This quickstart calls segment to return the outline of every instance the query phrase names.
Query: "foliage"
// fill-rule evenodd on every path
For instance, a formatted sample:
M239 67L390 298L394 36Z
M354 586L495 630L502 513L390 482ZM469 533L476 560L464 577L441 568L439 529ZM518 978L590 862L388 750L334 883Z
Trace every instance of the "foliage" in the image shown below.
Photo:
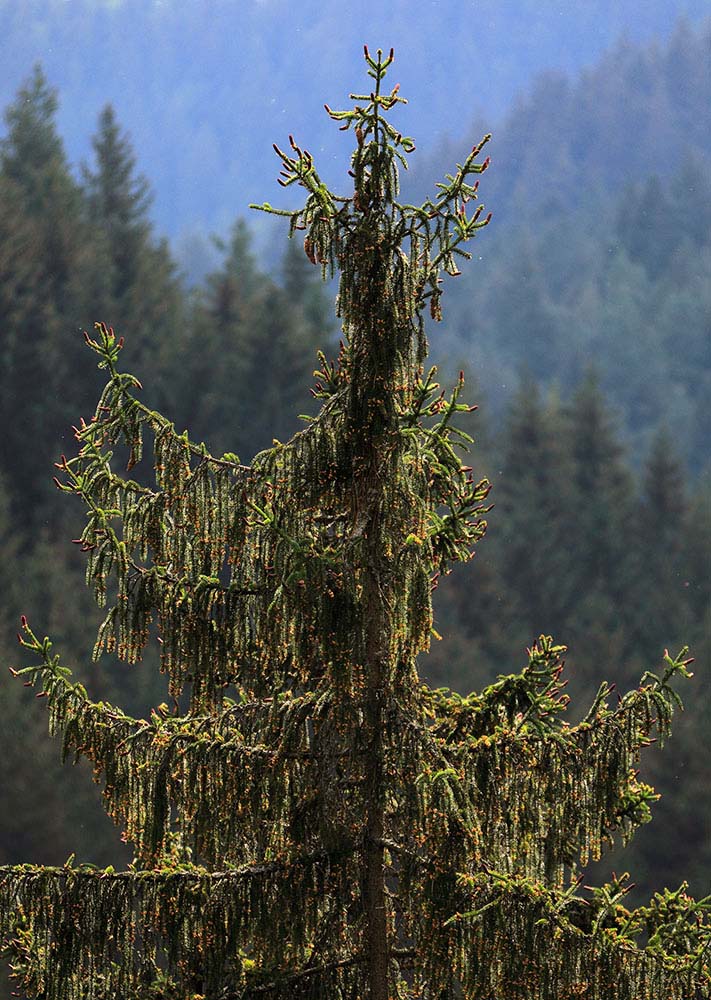
M682 887L628 911L624 877L583 895L576 866L598 856L615 835L627 840L648 817L654 791L637 777L638 753L655 737L668 737L680 678L690 677L685 649L611 707L606 682L577 726L564 721L563 648L544 635L531 646L525 668L468 697L422 683L415 659L428 648L432 626L431 586L457 563L466 562L485 529L489 482L477 479L458 453L471 439L453 423L471 408L461 400L463 376L448 395L426 370L423 309L441 318L441 271L455 276L465 243L490 221L476 202L482 140L420 207L398 202L398 168L415 146L387 118L402 97L380 90L392 58L364 50L373 91L353 97L355 108L327 113L355 133L352 196L338 197L322 182L311 156L291 139L288 152L277 148L284 186L300 185L308 195L302 210L262 209L289 217L291 235L305 230L305 255L327 275L341 271L337 305L345 336L336 362L323 358L315 393L323 405L303 430L242 464L230 453L214 456L140 399L139 380L117 368L124 341L103 323L86 340L109 377L91 421L78 424L79 454L59 461L59 488L82 499L88 518L78 543L87 556L87 579L106 614L94 648L135 664L156 629L174 706L160 705L146 721L91 697L23 617L20 642L38 661L16 672L47 697L51 730L63 733L64 751L88 757L105 783L105 804L137 852L128 870L19 866L0 869L0 921L20 984L45 1000L90 1000L122 996L174 998L322 997L559 998L646 1000L710 995L708 898L695 902ZM152 442L156 484L126 477L142 461L144 440ZM127 475L115 471L114 455L127 457Z
M635 187L574 212L562 206L532 226L522 221L516 232L502 228L492 235L497 244L483 258L477 279L467 275L452 296L448 337L442 349L463 358L476 350L478 371L490 387L492 406L509 405L522 367L531 372L543 385L570 388L582 382L592 361L605 394L616 406L638 470L655 434L666 426L685 467L696 477L711 460L706 419L702 411L711 376L708 333L711 250L708 219L698 229L689 222L692 214L705 219L705 192L711 180L707 161L682 161L671 179L655 183L665 194L651 224L643 196L647 186Z
M489 196L499 209L478 269L467 272L451 292L444 341L433 349L437 362L450 355L467 360L486 384L491 406L508 405L523 367L547 385L562 385L567 391L582 380L592 359L607 396L619 411L637 470L656 432L665 425L686 468L696 477L710 462L708 423L703 411L711 377L708 291L711 286L709 191L711 187L709 133L703 127L711 94L708 25L697 33L682 21L669 40L645 47L621 42L575 80L554 72L540 78L497 129L490 151L496 167L489 180ZM420 169L412 189L421 191L433 166L452 154L446 142Z
M4 260L3 275L9 293L0 302L3 335L3 363L0 375L0 415L4 428L2 439L4 467L13 469L12 484L23 497L23 505L14 506L13 513L26 524L31 510L37 521L48 489L36 475L36 460L50 461L51 445L43 431L44 425L60 426L63 399L77 409L83 398L71 373L78 354L75 338L71 337L70 315L74 319L87 307L81 279L89 270L88 229L83 217L80 191L71 176L54 120L57 106L56 96L38 67L5 115L10 130L0 144L0 187L4 208L2 213L3 245L20 251ZM19 397L23 400L23 419L21 428L13 405ZM23 435L29 432L36 446L31 454L23 445Z
M226 256L220 269L207 277L205 288L198 293L193 304L192 321L172 360L174 373L171 403L182 426L189 426L196 439L209 438L216 449L227 449L246 457L269 446L275 438L285 440L294 432L295 416L302 404L305 390L312 382L315 353L331 339L331 322L317 277L300 252L297 265L292 247L283 262L284 275L281 285L260 271L251 250L251 234L244 220L237 220L229 244L221 246ZM205 388L198 394L191 389L196 382Z

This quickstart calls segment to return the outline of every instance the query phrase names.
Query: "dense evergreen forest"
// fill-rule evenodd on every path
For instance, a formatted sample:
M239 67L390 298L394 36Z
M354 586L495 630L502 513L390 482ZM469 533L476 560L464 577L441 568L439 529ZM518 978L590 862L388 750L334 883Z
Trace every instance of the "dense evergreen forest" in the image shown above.
M648 147L660 126L677 137L685 126L701 128L708 101L699 78L687 97L703 109L700 117L679 119L679 94L670 103L659 99L668 82L651 47L637 70L638 47L669 36L682 11L692 31L709 13L707 0L593 0L547 4L532 0L503 4L496 0L430 0L418 5L402 0L379 6L359 0L346 4L325 0L99 0L0 0L0 36L3 40L0 106L7 106L31 66L39 59L63 98L58 120L73 162L89 154L87 126L109 100L132 136L157 195L152 217L171 239L183 234L182 249L198 269L207 251L205 233L226 230L236 214L245 210L272 171L271 143L287 130L309 137L310 148L319 153L327 181L339 184L346 167L343 150L324 118L310 112L358 70L361 45L394 47L399 58L398 79L411 104L401 114L404 129L418 138L419 155L450 135L455 159L461 155L461 132L467 128L473 143L482 134L477 116L496 137L497 185L516 166L502 144L506 134L529 200L538 203L560 185L559 170L570 170L568 151L556 131L571 102L560 102L564 81L551 88L545 82L532 98L538 106L536 121L529 117L530 97L510 112L518 96L527 92L536 75L554 66L569 76L568 90L581 67L591 67L622 37L628 41L630 62L620 64L619 53L592 72L584 103L572 116L579 128L572 154L587 152L602 174L624 174L636 158L645 168L670 154L670 146ZM624 120L639 111L648 126L636 132L632 149ZM496 198L497 218L502 220L507 202ZM693 59L698 77L703 77L704 65ZM620 100L620 82L630 99ZM598 124L587 130L588 115Z
M652 823L616 863L645 877L645 890L691 877L694 890L704 893L711 863L711 807L705 786L711 699L707 673L711 624L711 478L707 406L711 369L711 144L708 127L710 27L698 33L682 24L667 47L620 46L577 82L545 76L501 127L483 201L497 213L480 260L452 291L443 327L429 332L442 368L465 367L481 406L471 418L476 474L494 482L489 532L468 568L439 584L437 629L444 637L421 668L433 680L467 690L521 665L527 645L543 630L569 645L573 685L589 694L604 674L623 687L670 650L689 642L700 666L686 716L678 722L670 749L651 765L662 798ZM99 616L81 584L82 556L68 542L80 534L79 512L56 495L51 464L75 448L70 426L93 407L100 375L88 369L81 331L102 318L126 338L125 367L145 378L151 401L218 453L224 449L246 458L297 427L296 413L308 413L317 349L336 350L338 328L328 293L295 240L274 273L267 273L252 250L250 225L240 218L219 247L220 262L201 284L191 288L150 219L151 189L139 170L131 143L110 105L100 112L88 164L79 172L69 162L58 126L58 95L38 67L8 107L0 154L0 450L0 648L2 663L13 663L15 622L25 612L52 634L91 692L139 712L162 699L149 669L88 665L92 631ZM0 678L4 713L0 739L0 862L61 862L78 845L82 860L113 863L122 849L82 768L61 770L46 737L43 707ZM527 148L525 161L513 154L514 136Z
M619 412L633 463L638 467L661 425L666 425L686 466L697 475L711 460L711 425L705 404L710 389L711 341L708 334L711 228L711 25L696 33L682 21L666 45L638 46L620 44L575 81L559 74L543 75L495 133L491 145L493 168L482 193L497 217L479 262L454 287L443 337L434 345L443 355L465 359L474 366L494 405L509 399L522 365L543 383L568 387L578 384L592 362L597 369L603 390ZM413 182L432 173L432 164L425 163ZM448 162L452 149L438 153L434 162Z

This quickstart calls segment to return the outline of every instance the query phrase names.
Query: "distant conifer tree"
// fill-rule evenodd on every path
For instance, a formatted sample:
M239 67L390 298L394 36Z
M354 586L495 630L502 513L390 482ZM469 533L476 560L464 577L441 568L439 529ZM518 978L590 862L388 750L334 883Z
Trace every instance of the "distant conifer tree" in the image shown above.
M688 671L684 652L611 708L605 683L581 724L563 723L562 648L544 636L532 645L525 669L467 697L428 688L418 677L414 659L430 643L432 581L469 555L483 532L488 482L477 482L455 451L466 440L452 423L463 404L461 379L448 396L425 369L424 306L440 318L440 271L455 275L463 244L489 221L472 205L483 140L420 208L397 202L397 168L414 146L386 117L402 97L380 90L392 58L365 53L373 90L356 96L353 110L327 112L356 136L351 197L337 197L321 182L310 155L295 144L282 152L282 183L307 189L306 207L288 213L291 234L304 229L306 255L326 273L341 270L338 304L345 339L337 362L322 361L316 390L323 407L300 434L257 455L248 468L230 454L214 457L139 400L137 379L116 369L122 342L103 324L89 344L111 376L93 420L78 429L79 455L61 462L61 488L84 499L89 517L81 542L99 601L110 606L95 647L133 663L156 627L175 702L138 721L106 703L95 703L24 620L21 642L39 661L17 672L47 695L52 731L63 733L65 753L87 755L105 781L105 804L135 846L135 861L125 873L74 866L0 868L0 923L22 989L45 1000L290 998L544 1000L677 1000L709 996L707 901L694 902L681 887L632 912L625 907L626 877L582 895L576 866L596 857L615 832L626 838L648 817L653 791L637 779L636 761L654 731L667 735L676 697L670 684ZM111 452L127 447L130 467L139 461L144 433L154 440L156 489L117 475Z
M91 390L72 376L81 359L81 338L77 338L77 325L88 318L84 285L91 252L81 193L73 178L56 125L57 96L38 65L4 115L8 131L0 141L0 242L0 274L5 290L0 296L0 328L2 339L2 361L0 365L0 419L4 428L0 441L0 469L13 472L6 482L17 523L35 530L49 519L47 498L52 484L36 472L38 459L49 465L59 435L68 424L68 415L93 403L100 381ZM32 448L26 447L24 434L32 441ZM22 422L16 419L22 407Z
M176 333L183 325L181 286L166 241L156 237L149 215L153 197L148 180L136 171L136 160L129 137L121 131L113 106L107 105L100 113L97 131L92 140L95 168L83 164L82 174L87 216L93 232L96 251L95 266L88 276L95 296L95 307L100 314L112 316L117 327L131 331L130 344L132 361L150 370L171 369L168 361L176 355ZM161 401L166 399L165 385L159 387ZM173 353L166 359L169 344Z

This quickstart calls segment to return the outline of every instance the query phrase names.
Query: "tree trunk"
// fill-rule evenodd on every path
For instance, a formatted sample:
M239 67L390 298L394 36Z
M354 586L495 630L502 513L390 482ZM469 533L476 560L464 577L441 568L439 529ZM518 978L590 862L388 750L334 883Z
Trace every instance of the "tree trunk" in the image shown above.
M366 819L364 834L364 897L366 921L366 943L370 985L370 1000L388 1000L388 952L389 948L385 888L384 857L384 816L382 748L382 672L381 665L376 658L367 665L374 671L368 679L367 710L367 722L370 739L368 749Z
M363 483L369 513L365 531L366 543L366 560L362 600L365 635L364 677L365 689L364 718L367 742L365 818L363 852L364 874L364 905L366 921L365 939L370 991L369 1000L389 1000L388 976L389 936L385 886L384 855L384 788L383 739L385 716L384 710L390 688L390 638L392 626L389 609L389 568L383 564L383 527L380 514L383 502L384 453L382 436L374 436L371 443L372 452L364 466L370 470Z

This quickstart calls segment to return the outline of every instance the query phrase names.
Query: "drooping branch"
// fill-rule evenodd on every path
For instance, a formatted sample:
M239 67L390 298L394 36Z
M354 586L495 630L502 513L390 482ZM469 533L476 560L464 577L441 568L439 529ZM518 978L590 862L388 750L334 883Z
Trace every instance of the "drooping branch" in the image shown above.
M308 965L314 940L330 920L351 927L349 912L352 871L348 855L322 852L294 859L212 873L203 869L114 872L79 868L0 868L0 939L10 939L9 949L26 984L50 1000L106 1000L107 996L146 996L159 979L184 985L178 997L199 977L209 997L222 997L226 983L248 995L248 985L259 986L274 979L288 979ZM353 945L353 931L345 930L339 945L338 958ZM328 949L320 955L321 962L337 957Z
M503 996L516 1000L537 1000L544 997L637 1000L685 1000L711 996L708 955L711 944L710 899L695 901L682 888L675 893L658 894L649 906L630 912L622 903L626 890L619 880L596 891L591 898L581 898L576 881L566 889L551 888L540 882L486 868L474 876L462 875L455 881L447 874L431 878L422 909L413 909L418 960L415 965L415 984L434 990L451 990L455 984L472 1000ZM647 944L654 935L656 944L651 950Z
M328 690L296 696L288 693L258 703L228 704L216 715L179 717L153 711L150 720L134 720L112 706L90 701L83 686L72 682L70 673L51 652L49 640L40 643L26 623L22 643L42 658L42 665L15 672L30 684L40 683L48 704L51 733L63 735L63 755L85 756L105 783L104 795L110 817L125 827L124 838L133 844L140 866L150 867L170 849L175 831L179 832L181 852L211 867L268 856L269 852L294 853L312 844L342 845L349 842L359 812L362 780L362 748L353 741L353 731L339 715Z
M657 797L652 788L639 780L637 770L640 751L652 742L654 732L667 737L677 696L672 684L675 678L689 676L685 649L674 659L667 655L661 675L646 673L639 687L625 696L615 708L608 708L603 688L586 719L571 728L559 719L565 702L560 681L562 647L556 647L544 636L532 647L530 667L521 674L504 678L481 694L467 699L423 689L423 716L420 722L403 712L390 762L391 772L404 767L407 778L392 817L392 838L458 870L475 870L478 863L560 884L571 867L600 857L603 845L617 833L626 843L639 825L650 819L650 805Z

